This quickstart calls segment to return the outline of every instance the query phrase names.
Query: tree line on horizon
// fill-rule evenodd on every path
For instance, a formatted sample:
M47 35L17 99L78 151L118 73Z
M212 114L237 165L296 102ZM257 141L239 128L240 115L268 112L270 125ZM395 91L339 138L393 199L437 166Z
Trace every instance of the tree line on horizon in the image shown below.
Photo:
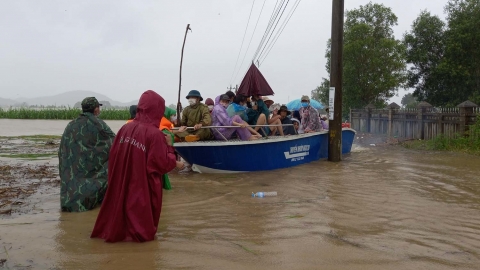
M362 108L369 104L381 108L387 105L387 101L396 94L400 88L414 89L413 93L401 101L412 108L417 102L425 101L435 106L456 106L467 99L480 105L480 0L449 0L444 9L446 14L446 22L426 10L421 11L401 40L394 37L392 27L397 25L398 18L388 6L371 2L345 13L343 61L343 115L347 116L350 109ZM320 86L311 91L312 98L328 105L329 79L323 78ZM326 69L330 75L330 40L328 40L325 56L327 60Z

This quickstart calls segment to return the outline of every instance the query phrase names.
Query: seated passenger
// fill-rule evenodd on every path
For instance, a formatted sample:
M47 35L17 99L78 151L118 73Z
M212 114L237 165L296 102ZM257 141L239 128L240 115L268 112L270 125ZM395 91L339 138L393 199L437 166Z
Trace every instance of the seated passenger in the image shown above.
M225 94L224 94L216 98L216 104L212 113L213 122L213 126L238 126L242 128L212 128L213 136L218 140L230 139L235 132L238 136L241 140L255 140L261 138L261 135L250 127L249 127L247 123L241 119L237 114L232 117L228 117L227 108L230 102L230 98Z
M212 122L210 113L208 107L200 102L203 100L199 91L195 90L191 90L186 97L188 99L189 105L183 110L181 122L182 128L193 127L193 129L188 129L182 132L180 132L176 135L183 140L189 142L201 140L208 140L213 139L212 133L209 128L201 128L204 127L210 126Z
M252 96L252 110L248 110L249 125L277 125L269 127L263 128L264 132L262 135L267 136L270 134L276 134L277 130L283 137L283 130L281 127L281 122L279 116L269 119L270 112L266 105L263 101L259 96ZM254 129L257 131L261 128L258 126Z
M286 106L281 106L279 110L278 111L282 125L291 125L289 126L283 126L283 133L286 135L296 135L297 133L293 125L292 126L293 123L291 119L287 117L287 116L291 114L290 110L289 112Z
M227 112L229 117L232 117L236 115L240 116L240 117L243 121L248 122L248 118L246 110L246 97L242 95L236 95L233 102L227 107Z
M214 102L211 98L207 98L205 102L205 105L207 105L211 114L212 110L213 112Z
M181 127L177 130L173 130L174 126L174 124L177 120L176 116L176 112L175 110L168 107L167 108L166 106L164 115L162 118L160 123L159 128L164 134L169 136L172 140L172 143L175 142L175 135L183 132L187 129L185 127Z
M301 99L302 107L299 112L301 116L301 129L306 133L308 133L317 132L321 130L321 126L318 111L310 105L310 99L308 96L304 95Z
M236 96L234 92L232 91L228 91L224 94L228 95L229 99L229 102L232 103L234 99L235 95Z
M292 118L294 118L298 120L299 121L301 121L301 117L298 110L294 110L292 116Z
M320 117L320 122L323 130L328 130L329 128L328 120L327 116L324 115Z
M137 107L137 105L131 105L129 109L130 115L129 121L128 119L126 123L129 123L133 121L136 115Z
M274 103L275 102L266 96L265 96L263 97L262 98L263 102L264 102L268 109L270 109L270 108Z

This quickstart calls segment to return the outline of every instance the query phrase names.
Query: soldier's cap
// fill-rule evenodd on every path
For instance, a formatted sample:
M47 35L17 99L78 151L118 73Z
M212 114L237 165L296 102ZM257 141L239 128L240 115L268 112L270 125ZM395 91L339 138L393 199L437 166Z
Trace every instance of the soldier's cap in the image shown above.
M82 101L81 105L83 110L91 110L95 109L95 108L103 105L102 103L101 105L95 97L87 97Z

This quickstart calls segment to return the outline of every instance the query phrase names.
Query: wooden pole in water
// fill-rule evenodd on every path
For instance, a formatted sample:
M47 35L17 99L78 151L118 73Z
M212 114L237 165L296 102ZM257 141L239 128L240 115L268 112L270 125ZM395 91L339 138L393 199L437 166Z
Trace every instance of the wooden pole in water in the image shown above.
M329 139L328 160L335 162L341 161L342 157L342 147L341 143L342 137L342 91L343 55L343 49L344 5L344 0L332 0L332 18L331 41L331 62L330 85L330 93L333 94L332 91L334 88L334 93L333 108L329 109L330 113L329 128ZM330 96L328 101L332 101ZM333 120L332 117L332 110L333 112Z
M180 97L181 93L181 87L182 73L183 57L185 44L188 31L188 30L192 30L190 28L190 24L187 24L186 30L182 47L181 56L180 66L179 79L179 89L178 93L177 112L177 121L176 125L179 126L181 125L181 120L180 113L182 108L181 107Z

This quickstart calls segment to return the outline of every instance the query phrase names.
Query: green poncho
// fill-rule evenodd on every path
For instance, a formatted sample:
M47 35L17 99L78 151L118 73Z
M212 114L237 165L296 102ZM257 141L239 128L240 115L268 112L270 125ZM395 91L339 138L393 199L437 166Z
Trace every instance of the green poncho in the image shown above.
M176 115L176 111L175 110L168 107L166 107L164 115L165 118L170 121L171 116ZM171 185L169 179L168 174L165 174L163 177L164 183L163 188L167 190L173 189L171 187ZM175 141L174 138L174 134L170 131L168 129L164 129L161 131L165 134L170 136L172 141L172 145L173 145Z

